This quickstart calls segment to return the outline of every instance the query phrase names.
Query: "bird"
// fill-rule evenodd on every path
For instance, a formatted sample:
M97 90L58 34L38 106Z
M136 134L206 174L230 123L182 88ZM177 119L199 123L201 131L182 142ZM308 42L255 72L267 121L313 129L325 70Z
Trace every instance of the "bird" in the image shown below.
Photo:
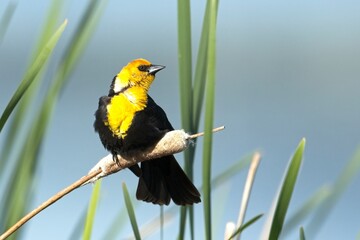
M103 145L112 155L114 161L117 161L117 155L135 150L140 151L154 145L168 132L174 130L166 115L165 111L148 95L148 91L155 78L156 73L165 68L165 66L153 64L146 59L140 58L132 61L122 68L120 72L113 78L108 95L99 98L98 108L95 113L94 129L98 134ZM162 157L142 162L140 167L136 164L128 168L139 178L136 194L136 199L160 205L169 205L171 199L176 205L190 205L201 202L200 193L182 169L173 155Z

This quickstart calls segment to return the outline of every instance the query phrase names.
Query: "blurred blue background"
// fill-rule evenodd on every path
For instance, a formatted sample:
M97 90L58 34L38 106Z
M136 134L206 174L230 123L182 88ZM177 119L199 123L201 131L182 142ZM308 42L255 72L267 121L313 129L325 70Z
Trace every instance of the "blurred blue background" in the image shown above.
M226 130L214 135L213 168L214 175L249 153L257 149L262 152L263 158L256 177L246 220L260 213L268 212L290 157L301 138L306 136L307 142L305 158L292 200L289 215L293 212L321 186L334 182L360 142L360 96L360 1L274 1L220 1L217 26L217 80L215 126L226 125ZM93 130L92 124L99 96L106 95L113 76L133 58L143 57L157 64L166 65L166 69L159 73L149 93L163 107L175 128L181 128L179 100L177 50L177 1L118 1L110 0L95 32L58 103L41 154L41 165L38 171L33 208L58 191L84 175L99 159L107 154ZM0 47L0 110L4 108L22 78L51 1L19 1L8 31ZM68 195L26 224L24 239L67 239L88 203L92 187L86 186ZM315 239L354 239L360 232L360 209L357 203L360 202L360 180L357 176L333 210L317 235ZM93 235L93 239L100 239L123 205L121 182L125 181L134 195L138 179L127 170L104 179ZM226 221L236 221L246 175L245 171L214 192L214 223L215 239L222 239ZM50 81L65 46L72 34L87 1L66 1L62 16L70 21L50 61L47 77ZM196 56L205 5L205 1L191 1L192 16L193 52ZM159 214L159 207L139 202L136 209L139 225L145 223ZM198 240L204 236L202 203L195 206L196 234ZM245 231L242 239L257 239L265 221L265 217ZM195 185L201 186L201 139L195 163ZM178 217L164 232L165 239L174 239L178 231ZM128 223L127 228L122 231L119 240L131 235L131 229ZM0 14L3 14L8 1L0 1ZM178 154L177 159L183 164L182 154ZM160 238L157 232L151 239ZM293 240L297 234L286 237ZM47 82L43 87L43 93L47 88Z

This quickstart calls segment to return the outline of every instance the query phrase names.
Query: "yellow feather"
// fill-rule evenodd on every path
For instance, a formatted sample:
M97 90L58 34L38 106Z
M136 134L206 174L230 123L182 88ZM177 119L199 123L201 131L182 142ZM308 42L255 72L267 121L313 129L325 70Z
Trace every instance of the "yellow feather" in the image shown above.
M125 138L127 134L127 131L131 125L133 119L136 113L137 112L142 110L146 107L147 101L147 94L146 90L140 87L132 87L120 94L113 97L107 107L107 112L108 124L113 134L119 138Z

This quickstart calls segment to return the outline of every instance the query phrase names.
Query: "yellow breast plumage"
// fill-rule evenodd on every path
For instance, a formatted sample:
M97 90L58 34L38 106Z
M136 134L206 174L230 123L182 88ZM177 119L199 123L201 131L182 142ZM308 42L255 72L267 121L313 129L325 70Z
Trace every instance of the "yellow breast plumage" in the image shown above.
M107 124L110 128L113 134L119 138L125 138L128 130L132 122L136 112L143 110L146 106L147 102L147 93L142 88L138 87L131 87L119 95L113 96L110 102L107 107Z

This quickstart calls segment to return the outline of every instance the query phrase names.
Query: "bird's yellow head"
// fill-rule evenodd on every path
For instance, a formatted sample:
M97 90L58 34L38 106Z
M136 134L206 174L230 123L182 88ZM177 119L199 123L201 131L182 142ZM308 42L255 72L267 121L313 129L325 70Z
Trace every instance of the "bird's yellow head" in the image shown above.
M130 87L136 86L148 90L155 77L155 74L159 71L166 67L159 65L154 65L150 62L144 59L137 59L130 62L124 67L122 69L115 77L111 86L111 90L112 90L114 94L121 92Z

